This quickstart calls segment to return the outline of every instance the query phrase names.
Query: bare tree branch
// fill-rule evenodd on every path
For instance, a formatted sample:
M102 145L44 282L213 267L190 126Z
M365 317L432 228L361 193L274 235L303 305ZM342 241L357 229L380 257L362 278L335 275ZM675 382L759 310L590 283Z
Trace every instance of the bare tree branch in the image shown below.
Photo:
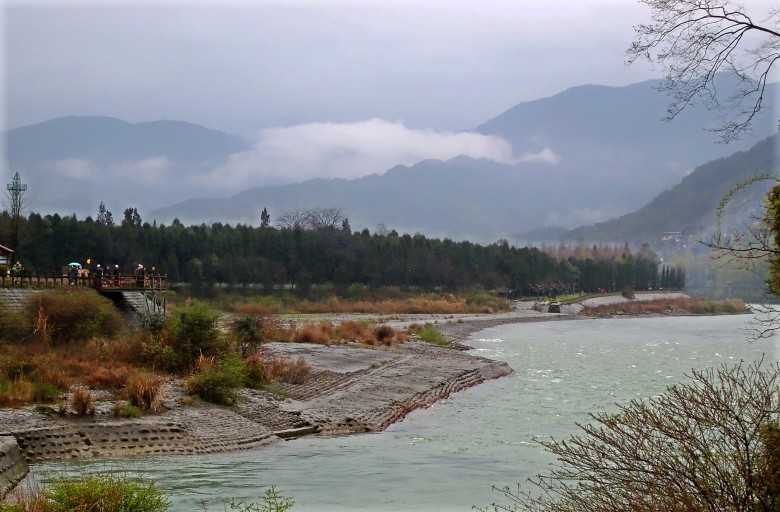
M629 65L638 60L646 60L665 69L665 82L660 89L670 94L673 100L668 109L667 119L673 119L689 106L700 103L708 108L725 110L723 123L712 131L719 134L720 140L725 143L735 140L748 131L754 118L763 106L767 83L772 68L780 58L780 33L777 10L771 11L762 24L747 14L744 7L731 0L639 0L650 7L652 23L635 26L636 37L626 52ZM722 99L716 74L727 71L736 82L736 94Z

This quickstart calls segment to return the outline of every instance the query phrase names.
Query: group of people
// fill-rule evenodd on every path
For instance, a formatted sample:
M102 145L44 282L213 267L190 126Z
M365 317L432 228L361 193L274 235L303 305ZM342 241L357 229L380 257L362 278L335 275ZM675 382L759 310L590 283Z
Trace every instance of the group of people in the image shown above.
M89 269L79 266L71 265L68 270L69 284L72 285L76 285L78 281L78 278L85 278L89 277Z
M120 277L122 274L119 265L109 265L105 268L98 263L95 270L95 274L103 286L120 286ZM135 269L134 274L135 274L137 286L141 287L145 287L146 279L147 276L152 277L155 275L155 268L153 265L148 271L140 262Z

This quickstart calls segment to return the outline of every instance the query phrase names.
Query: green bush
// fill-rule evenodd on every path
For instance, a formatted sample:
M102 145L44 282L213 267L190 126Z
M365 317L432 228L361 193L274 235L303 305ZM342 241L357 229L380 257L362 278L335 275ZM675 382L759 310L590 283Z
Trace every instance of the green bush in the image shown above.
M412 324L406 329L409 334L417 336L424 341L438 345L445 346L450 344L450 340L443 335L430 323L427 323L423 325L417 324Z
M157 488L153 481L146 482L126 476L110 474L85 475L82 479L74 479L62 477L52 481L46 494L52 504L50 512L85 511L92 510L104 512L161 512L167 510L169 503L167 496Z
M509 309L509 302L505 299L500 298L485 291L481 285L476 285L469 293L466 298L466 303L470 306L480 308L483 313L493 313Z
M268 362L258 354L253 354L248 357L244 361L246 376L245 385L253 389L261 389L272 381L271 371L270 371Z
M136 418L140 417L141 413L140 408L131 404L124 402L116 402L112 408L112 413L115 417L120 418Z
M237 391L242 388L247 380L247 372L241 359L236 353L228 353L218 359L208 360L203 360L198 371L186 381L186 389L189 394L196 395L202 399L213 403L229 405L234 404L237 397Z
M28 317L33 318L41 312L46 318L52 343L64 343L92 338L99 336L110 338L117 334L124 325L123 317L110 300L103 297L94 290L81 287L61 287L43 293L37 294L34 301L30 301L27 311Z
M32 380L33 388L33 402L54 402L64 390L51 383L38 380Z
M153 481L145 481L124 475L108 474L83 475L78 478L59 476L51 480L44 489L33 490L15 497L11 503L0 503L0 512L155 512L165 512L170 504L168 497L159 489Z
M267 315L257 314L246 314L238 316L233 322L232 327L232 332L237 345L244 356L254 353L265 340L267 326L270 321Z
M226 350L226 345L220 334L219 326L220 314L212 309L205 303L197 301L177 311L173 333L173 348L183 356L183 362L192 365L199 356L214 356Z

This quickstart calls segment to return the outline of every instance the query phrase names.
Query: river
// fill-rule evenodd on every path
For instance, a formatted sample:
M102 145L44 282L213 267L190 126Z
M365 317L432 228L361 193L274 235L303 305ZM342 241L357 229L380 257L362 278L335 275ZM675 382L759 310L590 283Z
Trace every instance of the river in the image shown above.
M565 437L577 431L576 422L587 422L589 412L616 411L616 404L661 393L669 385L688 381L689 370L760 359L764 354L766 363L780 360L780 344L776 337L748 343L746 328L752 316L743 316L581 320L506 325L477 333L469 343L476 354L508 362L517 373L456 394L427 409L416 411L382 433L332 437L306 437L251 451L201 456L177 456L114 461L63 462L34 465L35 473L116 470L152 478L171 496L173 512L223 511L225 498L255 500L270 485L296 501L293 511L469 511L473 505L484 506L502 498L490 485L514 485L544 470L552 460L534 440Z

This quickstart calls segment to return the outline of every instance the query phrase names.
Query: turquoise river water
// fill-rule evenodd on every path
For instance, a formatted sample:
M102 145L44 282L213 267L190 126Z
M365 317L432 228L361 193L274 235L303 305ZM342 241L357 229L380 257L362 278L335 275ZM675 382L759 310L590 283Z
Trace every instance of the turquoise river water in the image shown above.
M514 485L544 470L552 460L534 440L565 437L578 431L575 422L587 422L589 412L616 411L615 404L659 394L670 384L687 382L690 370L764 358L767 363L780 360L780 337L748 343L746 331L751 315L720 317L677 317L564 321L507 325L476 333L470 342L475 354L508 362L517 373L456 394L426 409L417 411L381 433L334 437L306 437L251 451L201 456L181 456L81 463L67 462L35 465L34 471L41 476L51 472L120 471L155 479L172 499L172 512L225 511L225 498L255 500L270 485L296 501L293 511L469 511L473 505L485 506L502 498L490 485Z

